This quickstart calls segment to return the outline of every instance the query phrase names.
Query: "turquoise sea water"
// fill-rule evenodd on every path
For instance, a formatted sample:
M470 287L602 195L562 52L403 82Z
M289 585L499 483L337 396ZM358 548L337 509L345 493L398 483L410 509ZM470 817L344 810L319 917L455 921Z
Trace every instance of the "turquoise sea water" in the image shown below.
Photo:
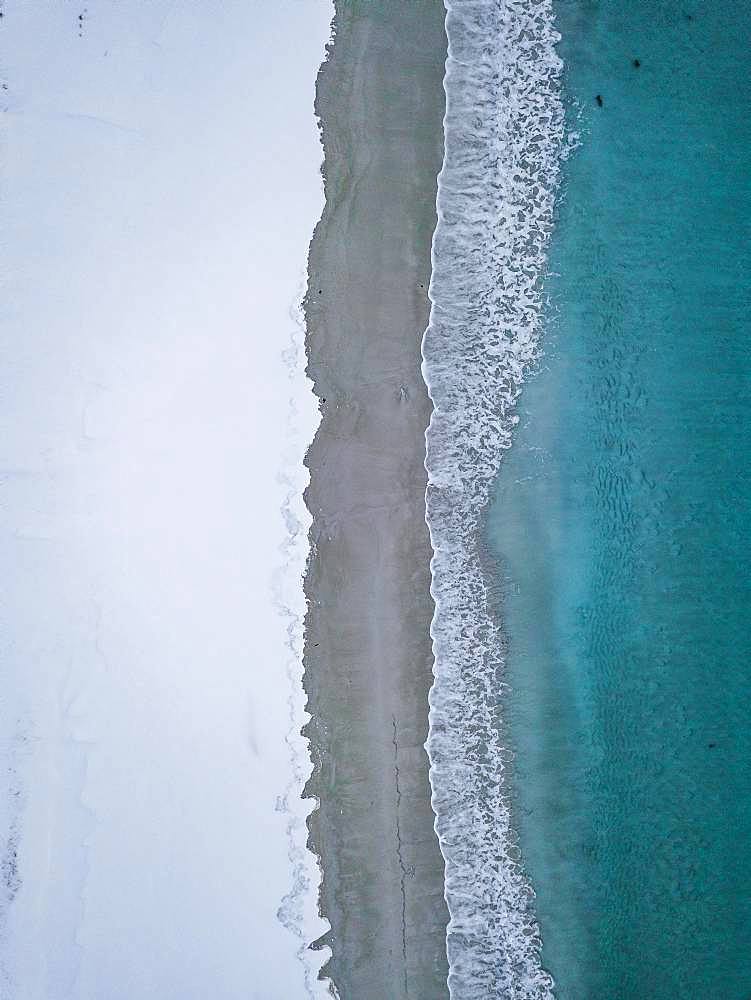
M508 640L506 719L515 753L513 809L527 871L536 891L545 967L554 975L558 1000L748 1000L751 992L751 659L749 558L751 554L751 339L749 335L751 218L751 0L557 0L556 9L570 121L582 131L582 145L565 165L551 254L544 355L538 372L524 387L515 443L504 459L488 521L489 540L503 567L502 613Z

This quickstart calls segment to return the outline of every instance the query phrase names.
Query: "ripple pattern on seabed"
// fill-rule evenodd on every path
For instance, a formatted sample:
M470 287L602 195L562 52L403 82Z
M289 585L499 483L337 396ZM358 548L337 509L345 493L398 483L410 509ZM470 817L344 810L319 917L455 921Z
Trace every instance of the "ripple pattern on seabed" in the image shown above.
M427 434L427 519L434 550L432 591L437 605L432 630L435 658L428 744L436 827L446 862L446 895L451 918L448 929L449 987L453 1000L477 1000L492 997L537 1000L553 997L553 979L542 969L533 891L523 872L511 822L503 769L508 762L497 707L502 683L503 641L481 565L480 540L482 518L504 449L510 447L520 387L539 350L543 280L561 159L567 146L551 0L452 0L447 11L448 55L446 73L445 156L438 189L438 224L434 238L430 323L423 342L423 372L435 408Z

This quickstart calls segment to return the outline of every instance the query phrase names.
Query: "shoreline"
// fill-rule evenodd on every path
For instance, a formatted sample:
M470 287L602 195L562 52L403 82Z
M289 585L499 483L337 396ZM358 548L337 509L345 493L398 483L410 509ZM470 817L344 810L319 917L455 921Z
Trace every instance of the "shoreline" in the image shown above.
M432 412L422 372L421 342L428 323L432 236L436 223L437 176L443 160L444 69L446 50L443 3L431 0L404 5L391 0L355 8L337 1L332 40L318 77L316 103L324 147L325 208L311 243L305 306L308 368L323 418L305 459L312 479L304 497L313 518L305 586L308 609L305 626L304 683L311 720L306 727L314 769L305 791L319 802L309 819L310 845L322 862L321 911L332 927L316 944L330 947L333 955L324 968L342 999L448 997L443 859L435 832L425 743L428 731L428 693L433 681L431 549L425 517L425 432Z
M505 12L491 5L464 5L447 1L448 59L446 69L445 161L438 182L438 222L434 239L430 297L434 305L423 346L425 380L434 407L427 435L427 516L433 548L432 589L437 609L431 627L436 662L435 683L430 693L430 772L437 829L446 863L446 897L451 918L447 944L452 995L480 1000L490 982L504 996L552 997L552 982L540 963L541 938L533 907L534 894L521 864L508 796L507 772L510 762L497 700L505 685L504 627L494 613L497 593L482 542L484 519L502 458L513 441L520 391L540 348L540 278L544 270L564 132L558 82L560 69L550 2L517 5Z

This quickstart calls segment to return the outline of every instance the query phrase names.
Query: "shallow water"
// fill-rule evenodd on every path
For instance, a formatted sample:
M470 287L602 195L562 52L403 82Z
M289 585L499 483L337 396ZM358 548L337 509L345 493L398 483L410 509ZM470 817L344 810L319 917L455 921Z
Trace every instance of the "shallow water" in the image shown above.
M433 547L432 588L437 610L432 625L436 680L431 692L429 749L436 827L446 861L446 897L450 914L448 931L449 987L453 1000L483 1000L487 997L550 997L550 979L540 968L538 930L530 906L530 889L517 861L505 786L504 748L498 724L498 696L503 647L489 607L478 545L482 517L502 454L511 441L515 401L526 369L535 356L540 333L541 290L563 131L563 115L550 0L456 0L449 4L446 24L449 50L446 77L445 157L438 184L438 224L434 238L430 324L423 343L424 372L434 409L427 435L427 518Z
M582 131L582 146L566 164L551 250L544 355L538 374L524 386L514 446L504 458L488 523L489 538L503 565L502 615L509 642L506 678L512 690L503 707L515 752L513 814L536 899L544 965L553 975L559 1000L747 998L751 989L751 734L747 718L751 681L748 617L751 509L748 309L751 127L747 113L751 2L559 2L556 10L570 123Z

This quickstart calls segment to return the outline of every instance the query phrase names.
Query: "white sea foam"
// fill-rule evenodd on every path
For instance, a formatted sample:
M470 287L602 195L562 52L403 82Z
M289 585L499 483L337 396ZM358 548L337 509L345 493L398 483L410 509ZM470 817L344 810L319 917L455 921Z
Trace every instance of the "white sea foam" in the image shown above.
M539 351L541 291L564 137L564 117L560 91L561 64L556 52L551 0L452 0L447 5L448 57L446 71L445 155L438 188L438 224L434 238L430 323L423 343L424 375L435 408L427 435L427 518L434 550L432 591L437 605L431 632L436 660L428 742L436 826L446 861L446 896L450 913L448 940L450 994L456 1000L553 997L553 982L541 966L539 929L534 914L533 891L522 870L511 822L504 773L510 757L499 726L498 703L503 684L503 643L479 557L482 518L504 450L511 444L516 404L523 380Z

